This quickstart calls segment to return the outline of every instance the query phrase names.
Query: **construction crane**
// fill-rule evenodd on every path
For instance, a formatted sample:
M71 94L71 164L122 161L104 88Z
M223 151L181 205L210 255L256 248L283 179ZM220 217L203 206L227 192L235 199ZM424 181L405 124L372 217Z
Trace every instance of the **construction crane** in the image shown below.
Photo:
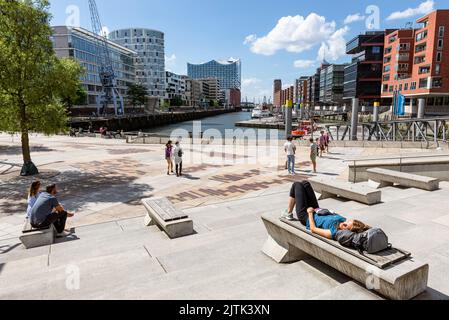
M110 104L114 104L115 115L117 116L125 114L124 104L124 100L117 87L116 76L114 70L106 33L104 34L97 6L95 0L88 0L91 17L92 29L93 33L98 36L95 38L99 51L99 61L98 65L99 69L99 75L102 86L102 90L99 97L97 100L97 115L105 115Z

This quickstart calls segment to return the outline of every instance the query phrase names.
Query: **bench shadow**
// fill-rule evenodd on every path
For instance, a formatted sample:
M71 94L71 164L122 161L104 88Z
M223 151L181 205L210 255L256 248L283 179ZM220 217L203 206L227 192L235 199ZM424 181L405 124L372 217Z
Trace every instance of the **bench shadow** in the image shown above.
M20 246L22 244L18 243L14 245L8 245L0 246L0 255L2 254L6 254L14 250Z
M434 301L439 300L449 300L449 296L439 291L432 288L428 287L426 291L415 298L413 300L421 301L430 300Z
M0 146L0 154L9 155L17 155L22 154L22 150L21 146ZM53 149L52 149L42 145L37 145L39 146L31 146L30 148L32 153L41 152L52 152L57 150Z
M304 263L313 268L318 270L327 276L331 278L341 284L348 283L346 282L352 281L352 279L335 269L310 256L306 259L301 261Z

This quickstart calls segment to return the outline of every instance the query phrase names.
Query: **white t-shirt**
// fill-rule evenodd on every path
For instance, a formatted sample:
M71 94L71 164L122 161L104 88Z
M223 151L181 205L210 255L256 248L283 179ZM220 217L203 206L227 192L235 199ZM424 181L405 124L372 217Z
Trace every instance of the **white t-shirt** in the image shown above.
M286 144L285 142L284 148L286 151L288 156L292 156L295 155L296 150L296 146L291 142L287 142Z

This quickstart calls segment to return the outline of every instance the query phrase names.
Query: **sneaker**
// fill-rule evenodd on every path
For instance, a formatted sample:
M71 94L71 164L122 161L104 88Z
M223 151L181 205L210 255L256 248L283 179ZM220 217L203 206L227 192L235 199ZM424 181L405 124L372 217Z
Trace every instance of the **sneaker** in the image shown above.
M285 219L289 221L293 221L294 219L294 218L293 214L288 213L288 210L285 210L283 214L281 216L282 219Z
M61 233L58 233L56 237L58 238L62 238L67 237L71 235L71 233L65 231Z

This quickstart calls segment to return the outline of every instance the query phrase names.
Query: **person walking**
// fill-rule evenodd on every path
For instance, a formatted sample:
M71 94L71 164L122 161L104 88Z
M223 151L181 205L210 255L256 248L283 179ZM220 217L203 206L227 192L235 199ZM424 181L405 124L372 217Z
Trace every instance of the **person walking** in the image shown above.
M170 173L174 173L173 168L173 147L171 139L166 145L165 152L165 158L167 162L168 169L167 170L167 175L170 175Z
M323 154L326 150L326 141L325 132L323 131L321 131L321 135L319 139L320 155L320 157L323 157Z
M315 143L313 138L311 138L310 141L311 144L310 149L310 158L313 165L313 169L314 173L317 173L317 159L319 152L319 148L317 144Z
M329 132L326 132L325 135L325 139L326 153L330 154L329 153L330 140L330 136Z
M287 138L287 141L284 146L284 149L286 153L287 157L287 165L288 173L292 175L295 175L295 163L296 147L293 142L293 138L291 136Z
M183 155L184 153L179 141L177 141L173 150L174 159L175 161L176 173L177 177L181 177L182 176L183 162Z

